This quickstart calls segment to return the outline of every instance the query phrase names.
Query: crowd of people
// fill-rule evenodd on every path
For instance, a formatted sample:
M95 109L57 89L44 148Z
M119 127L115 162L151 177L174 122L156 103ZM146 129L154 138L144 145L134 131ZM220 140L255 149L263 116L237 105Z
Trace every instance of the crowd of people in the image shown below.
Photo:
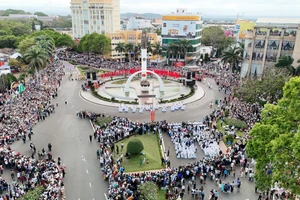
M57 158L57 162L52 158L51 149L48 149L47 156L43 148L43 154L39 152L39 157L35 159L36 150L32 142L30 145L33 151L32 156L24 156L8 147L13 142L22 139L25 144L27 139L31 140L31 136L33 132L32 128L37 122L42 121L55 112L55 106L50 100L57 98L57 90L60 85L64 75L63 64L59 61L54 61L45 68L41 70L38 77L32 77L27 80L25 86L25 90L21 93L18 92L18 88L12 88L3 92L0 97L0 120L1 124L0 131L0 163L1 173L4 169L11 170L11 180L5 180L0 176L0 192L7 193L0 197L7 200L12 199L17 199L21 197L27 192L40 185L46 188L39 199L65 199L64 190L64 185L62 181L65 175L65 166L61 165L61 159Z
M220 140L222 135L213 124L213 121L222 117L222 110L216 110L211 115L207 116L200 122L195 123L184 122L181 124L170 124L164 121L154 123L156 124L131 122L127 118L113 117L111 122L104 124L100 127L96 122L97 118L108 117L103 114L98 114L81 111L81 115L89 119L93 122L95 129L94 137L99 141L100 148L97 154L104 177L109 182L108 199L114 200L117 199L139 199L139 185L148 181L153 181L161 188L166 190L166 199L176 199L185 195L191 195L196 198L203 199L207 194L212 199L218 199L218 192L219 190L225 193L231 193L235 190L239 190L241 186L241 178L250 176L249 181L253 181L254 169L254 161L246 159L245 150L246 141L234 144L232 148L225 153L217 147L214 152L202 159L198 159L186 165L173 168L171 168L168 159L169 149L164 158L167 165L166 169L156 172L134 173L126 173L126 169L122 166L122 162L128 155L115 146L115 142L123 138L133 134L145 134L151 131L169 134L175 142L187 149L194 145L193 151L197 151L196 142L198 142L202 150L211 150L211 144L217 144ZM203 186L208 180L216 185L218 189L212 189L209 194L205 193ZM121 153L117 159L113 159L113 152ZM236 180L232 182L225 181L230 175ZM176 133L180 133L177 138Z

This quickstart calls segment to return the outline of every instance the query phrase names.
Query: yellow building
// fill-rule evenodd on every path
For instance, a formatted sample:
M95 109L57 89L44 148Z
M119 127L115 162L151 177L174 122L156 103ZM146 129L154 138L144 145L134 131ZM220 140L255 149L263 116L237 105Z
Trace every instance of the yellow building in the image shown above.
M112 50L109 55L105 55L107 56L107 58L117 59L124 58L126 53L128 52L124 52L120 53L116 51L115 50L115 49L118 44L119 43L123 43L127 44L130 43L136 46L141 43L141 40L142 30L121 30L123 31L118 31L114 33L109 33L105 35L111 39L111 48ZM149 40L151 43L152 44L156 44L154 43L158 42L158 37L156 33L148 33ZM148 55L152 56L151 54Z

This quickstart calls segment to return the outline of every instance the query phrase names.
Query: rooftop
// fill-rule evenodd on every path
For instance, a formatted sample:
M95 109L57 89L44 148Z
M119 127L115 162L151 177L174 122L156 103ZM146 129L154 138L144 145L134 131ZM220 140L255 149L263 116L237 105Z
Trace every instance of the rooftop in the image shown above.
M258 26L263 26L261 25L268 26L268 25L272 26L276 25L281 26L299 26L300 24L300 18L258 18L256 22L257 27Z

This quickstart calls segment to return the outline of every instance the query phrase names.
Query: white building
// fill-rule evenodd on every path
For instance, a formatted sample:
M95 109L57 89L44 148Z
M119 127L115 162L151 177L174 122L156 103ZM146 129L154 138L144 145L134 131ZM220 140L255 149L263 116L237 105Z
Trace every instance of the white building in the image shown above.
M129 18L129 19L127 23L127 30L143 29L146 28L152 28L153 26L150 19L146 19L141 17L133 17Z
M198 13L196 14L190 13L185 9L177 9L175 13L168 14L162 16L162 30L161 34L162 38L163 56L167 56L168 46L173 43L175 43L181 40L187 40L192 47L188 51L187 55L181 55L180 58L175 58L174 56L169 60L175 60L184 64L185 57L187 61L195 60L200 58L201 33L202 31L203 23L201 19L201 15Z
M73 38L80 38L87 34L95 32L102 34L109 33L113 33L120 30L120 0L71 0L71 6L72 22Z

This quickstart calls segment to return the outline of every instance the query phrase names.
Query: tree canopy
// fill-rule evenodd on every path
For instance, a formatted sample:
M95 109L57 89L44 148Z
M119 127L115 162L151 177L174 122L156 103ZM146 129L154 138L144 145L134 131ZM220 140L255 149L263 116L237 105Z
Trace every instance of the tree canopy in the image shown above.
M213 48L217 48L221 47L226 39L226 37L224 33L224 31L221 27L217 27L214 26L210 27L204 28L202 32L201 43L206 46L213 46Z
M300 126L299 124L300 116L299 112L300 106L300 77L293 77L285 85L283 89L283 97L279 100L277 105L267 103L262 111L260 123L256 123L250 133L252 139L247 142L247 154L250 158L254 158L256 162L255 183L260 190L270 189L275 182L278 182L279 186L289 190L295 194L300 194L300 180L299 176L300 170L300 136L299 130Z
M9 16L9 14L26 14L25 11L21 10L13 9L6 9L8 10L4 10L0 11L0 16Z
M107 37L103 34L99 34L94 32L95 33L90 34L86 34L85 36L80 39L78 46L78 51L85 52L100 54L105 54L111 51L111 45L110 47L111 39Z
M34 15L41 16L48 16L48 15L42 12L35 12Z
M290 78L286 72L286 71L280 69L272 68L267 68L265 72L264 77L261 79L248 79L242 82L241 86L237 88L235 88L235 93L234 91L235 96L244 101L248 103L254 103L259 102L261 105L266 103L267 101L272 102L276 101L282 97L283 93L283 88L285 84L289 79Z
M299 76L300 74L300 65L296 67L292 66L292 65L294 61L294 59L290 56L281 56L280 58L279 56L277 63L276 62L275 67L282 68L288 70L291 75L294 76ZM300 63L300 59L296 62L299 63Z

